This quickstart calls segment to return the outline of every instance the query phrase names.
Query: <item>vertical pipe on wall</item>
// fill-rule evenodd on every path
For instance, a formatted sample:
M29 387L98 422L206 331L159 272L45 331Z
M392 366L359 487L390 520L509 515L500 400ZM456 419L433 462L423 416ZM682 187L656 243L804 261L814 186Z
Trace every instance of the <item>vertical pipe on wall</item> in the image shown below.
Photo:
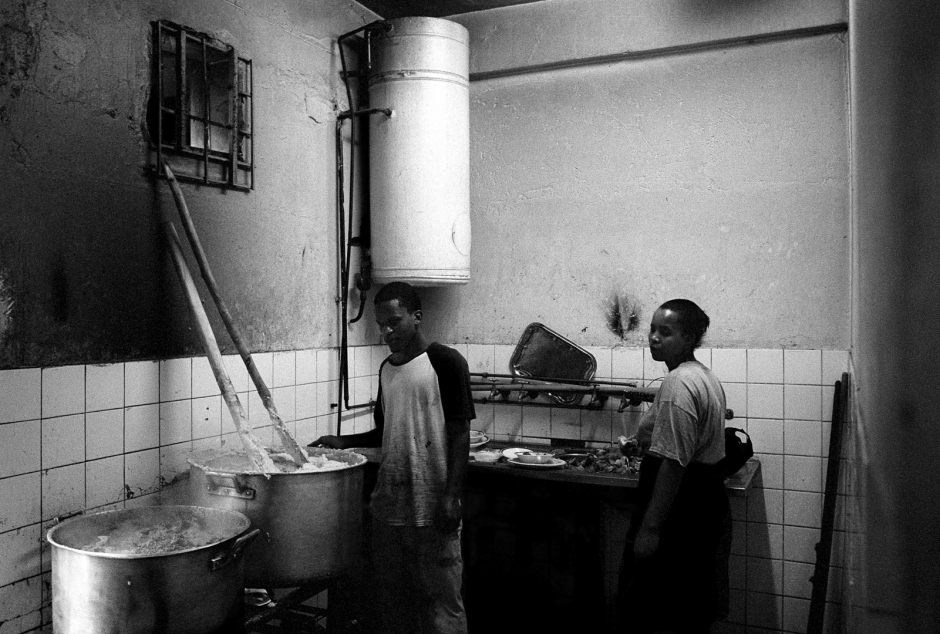
M348 290L346 283L345 230L344 183L344 168L342 134L343 127L342 118L337 118L335 130L336 160L336 181L337 197L336 201L337 223L337 283L339 292L336 298L339 307L341 336L339 351L339 375L337 401L337 420L336 431L337 435L341 435L343 403L348 401L347 339L348 335L347 313L347 302Z
M348 308L351 248L353 244L353 224L352 220L355 183L355 147L357 139L357 115L381 112L390 116L388 110L357 110L350 84L350 77L361 74L348 71L343 45L347 39L361 32L365 32L367 48L372 31L387 28L384 22L374 22L338 37L338 44L342 70L342 76L347 97L348 109L337 116L335 132L336 170L337 249L339 294L336 301L339 305L340 315L341 340L339 350L339 370L336 435L341 435L343 410L372 407L372 402L355 405L349 405L348 348L348 326L360 318L365 298L361 298L359 314L353 321L348 320ZM342 136L343 124L346 119L350 120L349 220L347 237L344 173L344 158Z

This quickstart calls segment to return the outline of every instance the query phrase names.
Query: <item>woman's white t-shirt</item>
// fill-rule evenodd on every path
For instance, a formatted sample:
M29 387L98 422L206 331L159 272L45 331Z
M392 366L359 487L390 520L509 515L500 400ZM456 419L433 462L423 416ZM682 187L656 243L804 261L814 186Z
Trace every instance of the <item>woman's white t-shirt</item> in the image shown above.
M642 419L638 436L643 446L645 438L649 438L648 453L677 461L684 467L694 462L709 465L719 462L725 456L724 426L726 403L723 388L712 372L698 361L689 361L683 363L667 374L653 403Z

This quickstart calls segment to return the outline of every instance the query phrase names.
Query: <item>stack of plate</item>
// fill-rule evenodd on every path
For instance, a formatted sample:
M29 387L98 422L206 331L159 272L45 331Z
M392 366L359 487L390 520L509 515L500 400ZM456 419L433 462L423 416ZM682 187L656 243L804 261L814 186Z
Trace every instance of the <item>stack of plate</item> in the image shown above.
M470 448L473 449L480 447L486 444L490 440L483 432L479 431L471 430L470 433Z

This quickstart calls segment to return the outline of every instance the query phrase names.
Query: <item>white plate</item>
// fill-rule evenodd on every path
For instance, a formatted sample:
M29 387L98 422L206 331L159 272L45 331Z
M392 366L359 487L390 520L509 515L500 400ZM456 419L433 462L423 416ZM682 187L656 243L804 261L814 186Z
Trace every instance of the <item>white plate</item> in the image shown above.
M542 464L532 463L527 463L520 461L514 457L508 460L509 464L519 467L537 469L556 469L565 467L567 463L563 460L553 458L551 462Z
M531 450L523 448L510 448L502 451L503 456L510 460L514 459L517 455L519 453L527 452L531 453Z
M484 445L489 441L488 437L484 435L480 441L476 442L471 442L469 446L472 449L483 446Z

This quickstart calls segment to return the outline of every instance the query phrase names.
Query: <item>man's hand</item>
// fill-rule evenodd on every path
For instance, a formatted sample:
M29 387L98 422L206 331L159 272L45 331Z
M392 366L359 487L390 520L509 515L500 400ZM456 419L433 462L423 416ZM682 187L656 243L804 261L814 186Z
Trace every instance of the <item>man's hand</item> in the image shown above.
M435 527L441 532L448 533L456 531L462 518L462 504L459 496L452 494L445 494L441 499L435 520Z
M345 443L342 437L333 435L324 435L307 445L310 447L326 447L336 449L345 449Z

